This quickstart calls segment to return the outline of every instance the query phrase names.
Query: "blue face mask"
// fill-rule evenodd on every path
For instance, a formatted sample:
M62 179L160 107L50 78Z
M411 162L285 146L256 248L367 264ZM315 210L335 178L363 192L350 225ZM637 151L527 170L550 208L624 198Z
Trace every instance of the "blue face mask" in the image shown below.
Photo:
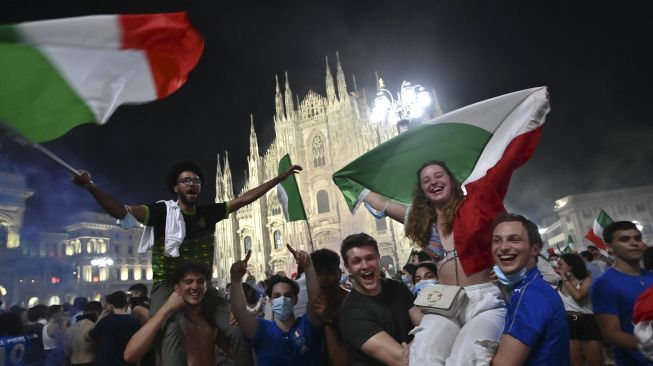
M276 318L283 321L290 319L293 314L294 306L293 299L288 297L281 296L272 300L272 311Z
M498 279L503 285L510 286L514 285L523 279L526 275L527 271L527 267L523 267L521 271L513 274L506 274L501 270L499 266L494 265L493 269Z
M438 281L434 279L424 279L426 280L422 280L415 284L413 291L415 295L418 295L421 290L428 285L434 285L438 284Z

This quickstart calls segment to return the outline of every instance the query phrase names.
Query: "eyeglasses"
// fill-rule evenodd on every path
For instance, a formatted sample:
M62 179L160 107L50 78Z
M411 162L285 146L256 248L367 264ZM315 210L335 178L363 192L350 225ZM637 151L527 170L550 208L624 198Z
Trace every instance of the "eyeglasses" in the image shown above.
M188 186L192 184L197 185L201 185L201 181L199 178L195 177L196 178L187 177L182 179L181 179L177 182Z

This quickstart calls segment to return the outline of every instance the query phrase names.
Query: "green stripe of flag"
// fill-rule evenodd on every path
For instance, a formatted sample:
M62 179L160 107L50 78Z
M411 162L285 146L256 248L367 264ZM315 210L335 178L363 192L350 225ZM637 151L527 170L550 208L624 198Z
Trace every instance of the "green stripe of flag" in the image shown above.
M0 122L7 124L32 141L41 142L54 139L64 134L72 128L83 123L95 122L94 114L43 54L39 50L27 45L0 43L0 101ZM12 37L11 32L5 26L0 36L3 39Z
M365 188L400 202L408 203L412 201L412 189L405 188L415 186L417 169L425 162L431 160L445 161L459 181L463 182L471 173L485 146L492 136L489 131L466 123L443 123L432 125L422 125L401 134L369 151L334 174L332 179L342 192L350 209L354 209L360 194Z
M290 176L280 183L277 187L278 198L279 202L282 207L286 221L307 220L306 215L295 175L291 174ZM278 170L279 174L284 173L288 168L292 166L291 160L288 154L287 154L280 160Z

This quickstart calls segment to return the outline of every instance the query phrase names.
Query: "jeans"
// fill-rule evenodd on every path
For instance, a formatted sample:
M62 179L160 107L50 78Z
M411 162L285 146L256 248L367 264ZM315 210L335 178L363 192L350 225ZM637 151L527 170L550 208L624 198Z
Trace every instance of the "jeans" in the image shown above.
M464 287L468 299L456 318L448 318L435 314L425 314L419 327L413 330L415 337L410 349L410 365L489 365L496 349L503 329L507 310L501 292L492 282Z

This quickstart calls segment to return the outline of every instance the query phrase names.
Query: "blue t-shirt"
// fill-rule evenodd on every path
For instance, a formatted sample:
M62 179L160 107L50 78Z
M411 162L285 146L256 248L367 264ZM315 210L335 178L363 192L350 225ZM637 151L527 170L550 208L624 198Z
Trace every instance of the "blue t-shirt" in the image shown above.
M307 316L299 316L289 331L285 332L276 325L275 321L268 320L257 318L258 324L257 332L254 339L249 341L250 345L256 352L258 366L290 366L319 365L322 353L321 348L324 337L322 329L314 325L309 321Z
M653 285L653 272L642 268L640 276L629 275L616 270L614 268L610 268L594 281L590 293L594 314L608 314L618 316L620 323L620 329L624 332L632 335L634 331L634 326L632 322L634 305L638 296L650 286ZM614 354L616 365L653 365L643 357L639 351L614 347Z
M528 346L530 350L524 365L569 365L570 361L569 346L569 335L565 309L559 295L543 278L538 269L535 267L528 271L524 279L518 283L513 290L509 304L503 333L510 335Z

